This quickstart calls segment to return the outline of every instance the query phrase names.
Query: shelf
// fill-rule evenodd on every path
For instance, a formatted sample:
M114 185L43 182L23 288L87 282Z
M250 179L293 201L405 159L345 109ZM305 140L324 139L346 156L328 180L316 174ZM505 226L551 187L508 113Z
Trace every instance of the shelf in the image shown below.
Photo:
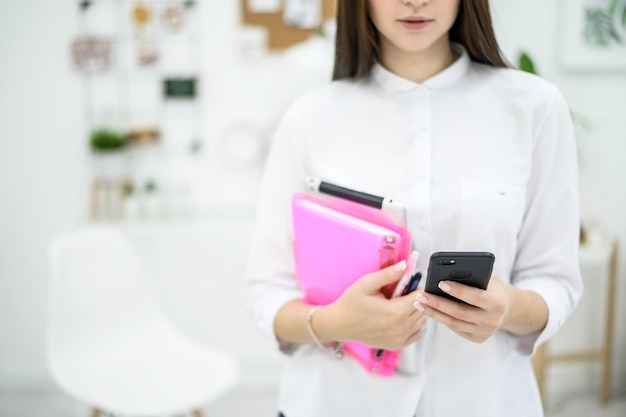
M162 1L139 3L133 0L96 0L89 2L77 2L79 23L78 38L84 40L76 48L86 67L107 69L99 73L80 72L83 83L83 96L87 139L92 130L100 127L120 130L124 134L132 130L150 129L158 131L159 156L166 158L204 148L204 104L202 28L199 19L200 2L178 2ZM147 181L156 182L157 190L172 181L171 172L165 170L162 164L150 163L140 154L129 149L128 156L129 169L113 182L98 181L98 172L94 171L91 193L92 216L96 219L123 217L128 185L134 185L136 190ZM105 43L91 42L89 37L104 39ZM185 190L198 185L190 183L184 185ZM164 84L169 78L179 81ZM137 9L140 4L147 7L143 10ZM168 10L173 12L164 18ZM183 26L177 26L182 20Z

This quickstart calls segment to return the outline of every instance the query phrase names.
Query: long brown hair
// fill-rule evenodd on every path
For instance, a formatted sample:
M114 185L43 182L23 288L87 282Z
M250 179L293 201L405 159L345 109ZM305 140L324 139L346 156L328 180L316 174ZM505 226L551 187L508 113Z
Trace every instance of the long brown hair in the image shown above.
M333 80L349 78L356 79L368 76L375 61L380 60L380 41L379 34L369 15L369 0L338 0L337 11L337 26L335 56ZM473 61L497 67L508 67L503 58L494 33L489 5L489 0L460 0L458 16L449 32L450 41L463 45Z

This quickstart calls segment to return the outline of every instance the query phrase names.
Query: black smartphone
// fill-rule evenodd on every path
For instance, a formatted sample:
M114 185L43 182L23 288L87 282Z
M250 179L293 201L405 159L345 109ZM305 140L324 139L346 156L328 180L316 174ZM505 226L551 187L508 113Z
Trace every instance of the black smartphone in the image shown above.
M431 255L427 275L425 286L425 292L447 298L456 301L463 301L451 296L439 289L438 285L440 281L454 281L466 285L485 290L488 285L492 272L495 259L494 254L489 252L438 252Z

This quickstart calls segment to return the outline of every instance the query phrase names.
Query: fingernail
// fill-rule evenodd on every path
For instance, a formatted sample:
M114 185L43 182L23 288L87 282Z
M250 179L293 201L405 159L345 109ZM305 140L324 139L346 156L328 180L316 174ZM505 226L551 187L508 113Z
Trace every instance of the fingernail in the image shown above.
M423 312L425 311L425 307L423 305L416 301L413 305L415 309L421 312Z
M440 283L439 281L438 287L443 291L448 292L451 290L451 286L443 281L441 281Z
M427 304L428 302L428 298L424 295L421 293L416 296L417 303L418 302L423 304Z
M417 259L418 257L418 253L417 251L413 251L412 253L411 251L410 257L413 259Z
M404 259L393 266L393 271L398 272L404 271L406 268L406 262Z

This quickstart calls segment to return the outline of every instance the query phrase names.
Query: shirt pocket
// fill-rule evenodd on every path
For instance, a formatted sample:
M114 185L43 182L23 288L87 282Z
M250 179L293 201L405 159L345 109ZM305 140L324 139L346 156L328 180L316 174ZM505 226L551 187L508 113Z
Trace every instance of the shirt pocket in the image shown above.
M516 237L522 222L525 203L525 187L521 185L499 182L463 181L460 186L459 231L458 243L460 250L492 251L496 254L514 256Z

